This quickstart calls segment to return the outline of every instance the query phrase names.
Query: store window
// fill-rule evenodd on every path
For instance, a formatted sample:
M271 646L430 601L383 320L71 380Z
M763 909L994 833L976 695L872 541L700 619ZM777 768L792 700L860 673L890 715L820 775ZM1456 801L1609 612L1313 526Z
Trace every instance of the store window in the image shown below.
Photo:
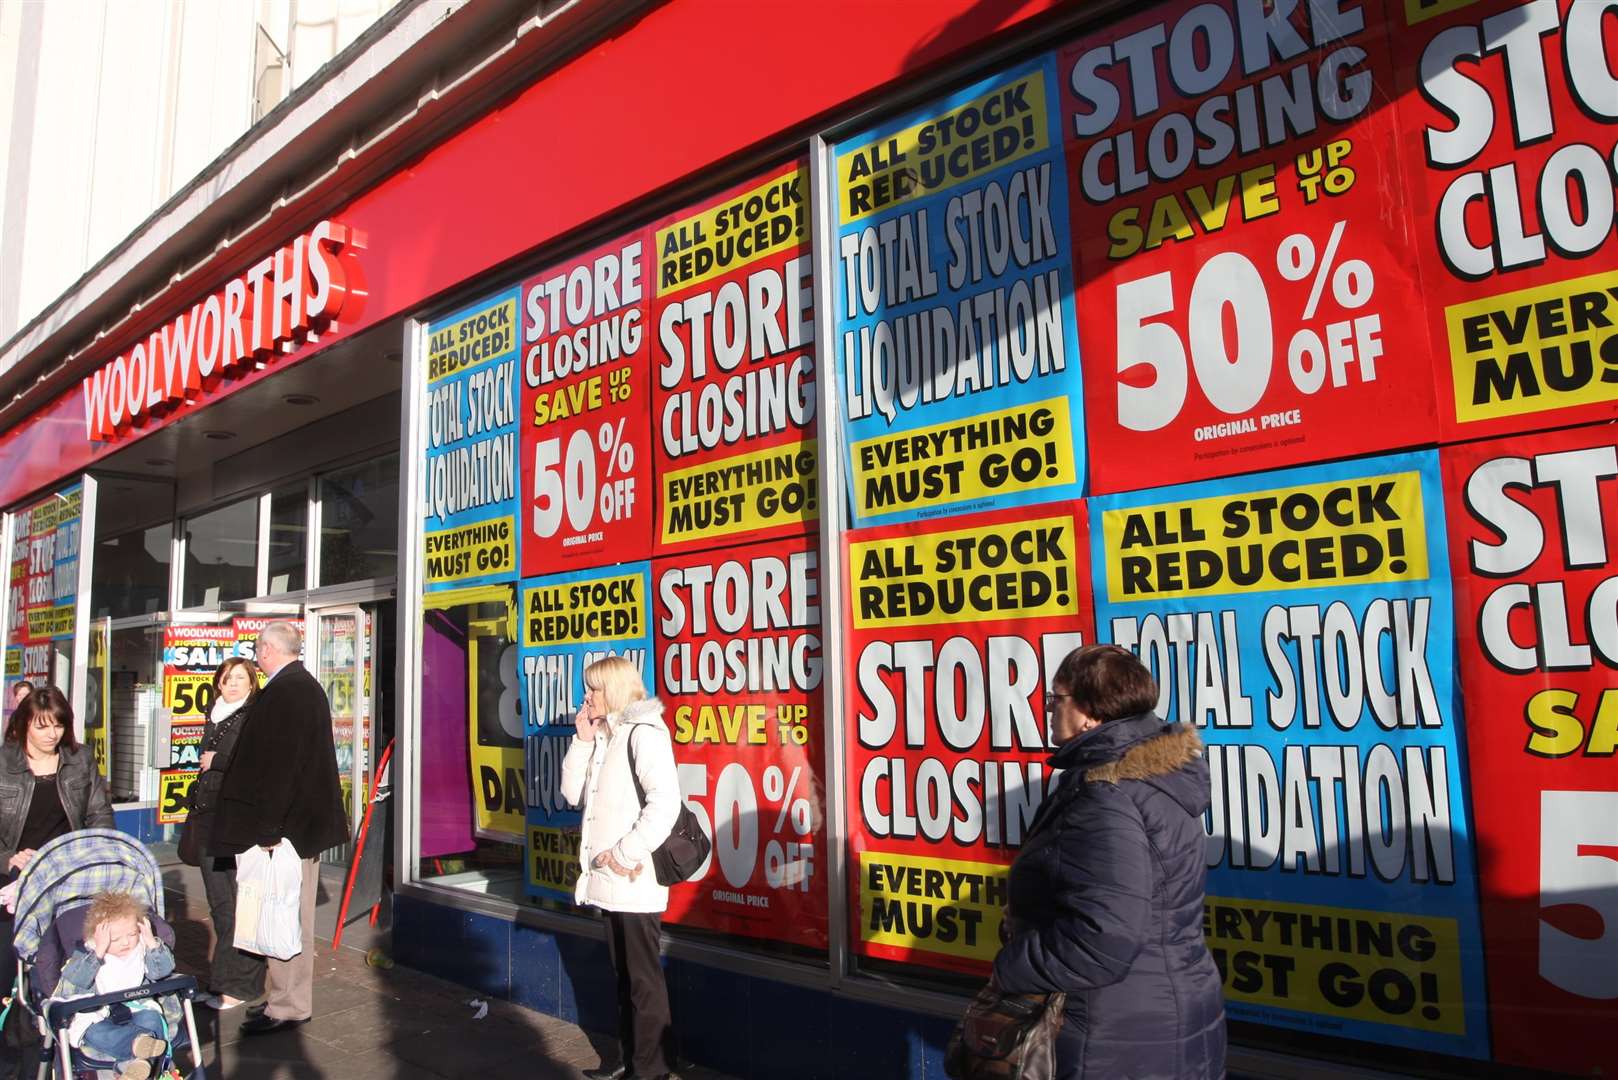
M71 697L73 670L72 656L78 606L78 582L84 486L76 482L12 513L12 543L7 610L5 694L17 679L27 679L35 685L53 684Z
M158 612L167 608L173 528L169 521L160 524L127 532L98 541L95 547L91 596L92 614L98 618L121 618Z
M524 895L524 772L522 732L517 683L517 647L513 637L513 590L508 586L443 593L428 599L422 638L422 709L420 731L420 820L419 879L519 901Z
M103 695L108 717L108 780L114 802L150 801L156 797L158 776L155 766L168 764L155 760L156 719L163 704L162 681L163 627L154 625L110 631Z
M367 463L326 474L319 481L321 523L319 585L329 585L391 577L397 570L399 475L399 455L390 454Z
M185 556L182 607L213 607L224 602L246 599L258 595L257 571L259 499L253 496L187 520L184 526Z
M268 595L277 595L306 588L307 582L308 520L309 508L308 485L301 482L274 492L271 497L270 523L267 554L268 572Z
M96 476L96 529L91 570L90 614L96 619L122 619L159 612L168 609L174 526L174 490L171 482L118 475Z

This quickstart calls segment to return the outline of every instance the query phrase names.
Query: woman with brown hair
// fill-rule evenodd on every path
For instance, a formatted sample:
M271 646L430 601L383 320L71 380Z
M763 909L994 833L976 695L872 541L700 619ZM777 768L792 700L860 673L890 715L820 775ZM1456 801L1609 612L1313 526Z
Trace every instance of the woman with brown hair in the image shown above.
M51 685L33 690L12 712L0 750L0 882L11 882L48 842L69 832L87 828L114 828L114 819L107 785L96 769L91 751L76 739L71 707L61 691ZM6 994L15 980L16 958L12 948L12 918L1 909L0 977Z
M1225 1075L1226 1037L1220 974L1204 940L1203 921L1206 843L1201 819L1209 804L1209 775L1198 733L1187 724L1165 724L1155 713L1159 692L1150 672L1133 654L1115 645L1090 645L1074 651L1059 664L1046 695L1054 752L1048 760L1062 774L1042 802L1009 872L1005 942L994 964L994 981L1006 994L1066 992L1064 1018L1055 1046L1056 1080L1127 1076L1144 1080L1215 1080Z
M190 806L180 843L181 860L200 868L216 936L209 979L210 994L197 1000L219 1010L235 1008L262 995L266 971L265 958L235 949L236 866L234 856L214 854L211 840L212 824L223 782L259 691L259 670L252 660L233 656L221 663L213 678L214 700L200 745L200 772L192 788Z

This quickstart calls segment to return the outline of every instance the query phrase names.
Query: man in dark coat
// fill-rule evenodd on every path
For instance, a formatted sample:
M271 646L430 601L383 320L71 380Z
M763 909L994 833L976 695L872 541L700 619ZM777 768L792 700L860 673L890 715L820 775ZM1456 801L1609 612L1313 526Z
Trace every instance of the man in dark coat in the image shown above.
M1078 649L1059 666L1049 692L1052 740L1059 745L1049 762L1063 773L1041 805L1009 874L1005 942L993 969L1002 991L1067 993L1066 1012L1057 1044L1057 1080L1104 1077L1214 1080L1225 1073L1226 1036L1220 975L1204 940L1203 920L1206 842L1201 819L1209 804L1209 775L1194 728L1165 724L1153 714L1158 692L1148 670L1128 651L1109 645Z
M250 1015L241 1028L243 1035L263 1034L305 1023L311 1018L316 886L319 878L319 854L348 840L350 834L337 770L329 704L323 688L298 660L302 645L301 629L292 622L272 622L261 631L256 650L257 663L270 677L253 706L221 788L212 837L214 850L235 855L255 845L271 849L284 839L295 849L303 864L301 904L302 951L288 961L268 959L268 998L262 1014Z

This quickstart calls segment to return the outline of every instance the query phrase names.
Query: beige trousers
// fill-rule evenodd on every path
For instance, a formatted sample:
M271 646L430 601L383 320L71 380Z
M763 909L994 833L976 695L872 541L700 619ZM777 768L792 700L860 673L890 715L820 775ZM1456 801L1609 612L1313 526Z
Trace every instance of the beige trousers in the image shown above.
M314 929L319 867L318 859L302 859L302 877L300 903L301 952L288 960L267 959L267 997L265 1015L276 1020L305 1020L312 1016L313 978L315 951Z

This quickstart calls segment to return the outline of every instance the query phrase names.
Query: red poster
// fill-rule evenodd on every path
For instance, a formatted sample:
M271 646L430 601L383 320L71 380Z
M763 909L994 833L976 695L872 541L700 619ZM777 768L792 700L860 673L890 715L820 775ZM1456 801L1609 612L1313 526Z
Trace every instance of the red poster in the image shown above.
M1480 867L1485 952L1495 1056L1503 1062L1578 1075L1618 1075L1618 835L1618 518L1618 430L1603 425L1447 447L1442 451L1448 494L1473 810Z
M691 882L672 890L668 918L675 923L824 950L828 945L824 811L820 581L815 538L799 537L653 561L659 690L674 739L682 794L707 825L714 842L710 860Z
M1618 239L1615 235L1614 147L1618 137L1618 13L1610 4L1558 0L1458 2L1454 0L1388 0L1399 71L1399 112L1425 302L1443 434L1451 440L1618 416Z
M655 548L661 554L812 531L819 517L812 261L808 233L808 165L798 160L656 224L655 369L659 522Z
M1408 212L1400 196L1389 48L1382 8L1375 2L1268 5L1221 0L1204 4L1166 3L1080 39L1059 53L1079 292L1078 303L1093 491L1112 492L1340 457L1433 441L1435 426L1426 334L1407 314L1419 304Z
M650 256L646 234L638 232L533 276L522 284L523 372L519 504L523 576L646 558L650 553L650 425L647 310Z
M1048 768L1046 692L1050 675L1071 650L1094 639L1084 504L1066 502L948 519L852 531L845 538L846 592L850 931L853 950L863 955L969 972L985 972L999 947L998 930L1006 897L1006 871L1052 778Z

